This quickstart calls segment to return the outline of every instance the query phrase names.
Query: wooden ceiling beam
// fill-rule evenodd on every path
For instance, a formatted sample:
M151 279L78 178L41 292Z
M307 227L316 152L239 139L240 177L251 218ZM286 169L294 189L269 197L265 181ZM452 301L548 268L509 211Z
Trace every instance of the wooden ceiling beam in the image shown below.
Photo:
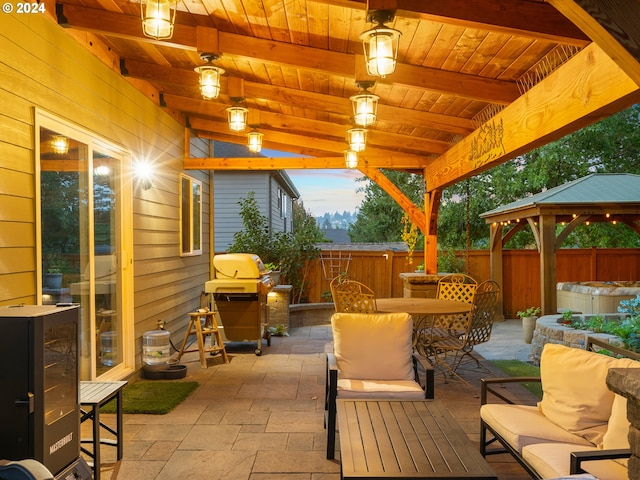
M324 112L352 116L351 102L347 98L284 87L244 81L245 97L275 102L283 105ZM418 128L436 130L458 135L465 135L475 130L472 120L437 113L423 112L405 108L385 105L378 105L378 120ZM142 79L162 84L173 84L183 86L192 86L196 88L197 80L195 72L189 70L130 60L122 60L122 65L126 72L127 77ZM222 90L226 91L227 76L222 76Z
M190 170L272 170L284 169L288 170L297 169L345 169L345 161L343 156L323 156L319 157L257 157L235 158L187 158L183 160L184 168ZM359 168L375 169L380 168L385 168L403 170L418 170L420 164L424 164L424 160L414 156L393 155L389 156L373 156L368 154L359 156Z
M260 121L262 129L284 130L294 132L304 132L313 142L313 137L326 136L336 137L345 140L346 130L352 126L346 117L343 124L334 123L275 113L263 110L260 114ZM370 129L368 135L368 146L378 145L387 148L396 148L414 150L426 154L441 154L447 151L450 146L448 142L435 141L429 139L378 131ZM214 117L224 122L227 120L226 104L167 94L163 94L163 98L167 107L202 116Z
M620 67L595 44L591 44L509 106L504 109L473 133L455 145L445 154L434 161L425 174L427 191L447 186L474 175L611 115L640 101L640 88Z
M326 152L325 155L332 155L330 154L342 155L343 151L347 148L347 144L344 140L342 141L318 137L311 137L307 134L291 133L273 130L267 130L261 125L259 129L270 141L281 144L302 147L307 147L311 146L318 150ZM197 131L206 131L225 135L227 139L232 138L237 139L232 143L246 143L246 133L237 133L229 132L227 121L218 121L197 117L189 117L189 124L191 128ZM396 153L392 150L368 146L366 150L368 155L381 156L391 156ZM416 158L424 160L425 157L416 155Z
M286 43L218 31L214 29L203 27L193 27L176 23L173 37L168 41L158 41L142 35L139 17L110 12L73 5L65 4L59 13L59 23L64 26L90 31L94 33L130 39L140 42L148 42L195 51L208 51L206 46L197 44L199 39L217 37L218 51L225 55L259 60L268 63L353 78L356 70L357 55ZM490 103L508 104L520 95L516 82L482 78L476 76L405 64L398 64L395 74L378 80L381 83L407 87L432 90L437 92Z
M547 0L553 6L579 27L601 47L625 72L631 78L640 86L640 22L640 2L625 0L608 0L605 5L601 1L591 0Z
M493 0L454 0L440 1L408 0L369 0L370 9L378 8L378 1L383 1L383 8L391 5L396 12L396 16L400 17L427 20L446 24L478 29L503 34L515 35L535 39L544 39L552 42L584 47L590 42L589 37L555 9L546 3L523 0L512 0L508 2L497 2ZM326 4L355 9L366 10L368 0L323 0Z

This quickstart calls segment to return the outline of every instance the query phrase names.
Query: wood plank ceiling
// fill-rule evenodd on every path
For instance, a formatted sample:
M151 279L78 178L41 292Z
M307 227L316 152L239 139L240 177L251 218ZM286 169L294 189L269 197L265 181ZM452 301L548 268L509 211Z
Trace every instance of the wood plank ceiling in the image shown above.
M376 80L371 91L381 97L377 123L370 129L366 151L359 157L362 171L376 177L372 169L395 168L424 174L428 191L436 190L561 136L638 101L640 25L640 3L623 0L608 0L607 11L600 11L597 0L433 0L180 0L173 39L159 42L142 36L139 2L123 0L62 0L57 4L58 22L79 38L87 30L120 61L112 66L191 129L193 136L245 144L245 133L234 134L228 128L225 109L234 103L231 98L240 95L264 136L264 147L302 155L293 159L185 159L185 168L344 168L345 131L352 126L350 96L358 92L357 81ZM392 8L396 17L386 25L402 31L396 72L384 78L366 76L360 33L374 25L367 22L367 11ZM202 65L201 52L220 53L214 64L225 69L221 93L216 100L202 100L193 68Z

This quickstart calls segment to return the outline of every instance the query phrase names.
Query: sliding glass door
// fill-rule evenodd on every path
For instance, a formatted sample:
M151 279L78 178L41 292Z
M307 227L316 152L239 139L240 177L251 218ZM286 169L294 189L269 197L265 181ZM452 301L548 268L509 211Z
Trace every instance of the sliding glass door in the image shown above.
M128 332L132 330L123 324L123 312L131 307L122 299L123 286L130 281L130 268L126 270L122 255L127 249L124 243L122 206L124 202L122 183L125 158L120 152L80 131L42 121L39 128L40 180L41 298L43 304L75 302L81 305L80 362L81 380L115 377L130 367L132 341Z

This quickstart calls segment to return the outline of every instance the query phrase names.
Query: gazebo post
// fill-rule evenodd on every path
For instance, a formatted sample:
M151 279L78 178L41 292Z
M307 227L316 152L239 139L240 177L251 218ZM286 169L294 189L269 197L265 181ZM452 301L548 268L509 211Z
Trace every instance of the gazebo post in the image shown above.
M557 313L556 266L556 216L554 215L541 213L539 217L540 259L541 308L543 316Z
M490 225L490 278L498 283L501 287L495 319L497 321L504 321L503 288L503 255L502 224L499 222L495 222Z

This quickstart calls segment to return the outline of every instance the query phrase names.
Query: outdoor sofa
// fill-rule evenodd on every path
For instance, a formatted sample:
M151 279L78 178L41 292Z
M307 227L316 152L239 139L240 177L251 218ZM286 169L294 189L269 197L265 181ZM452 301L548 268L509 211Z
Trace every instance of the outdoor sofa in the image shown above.
M483 456L508 452L535 478L548 479L586 472L602 480L624 480L628 479L627 462L630 452L628 437L629 425L625 398L610 391L606 384L607 371L612 368L639 368L640 363L628 358L615 358L590 351L548 343L543 350L540 363L540 377L483 379L481 387L481 411L480 451ZM511 403L502 387L509 383L542 381L543 398L537 405L524 405Z

